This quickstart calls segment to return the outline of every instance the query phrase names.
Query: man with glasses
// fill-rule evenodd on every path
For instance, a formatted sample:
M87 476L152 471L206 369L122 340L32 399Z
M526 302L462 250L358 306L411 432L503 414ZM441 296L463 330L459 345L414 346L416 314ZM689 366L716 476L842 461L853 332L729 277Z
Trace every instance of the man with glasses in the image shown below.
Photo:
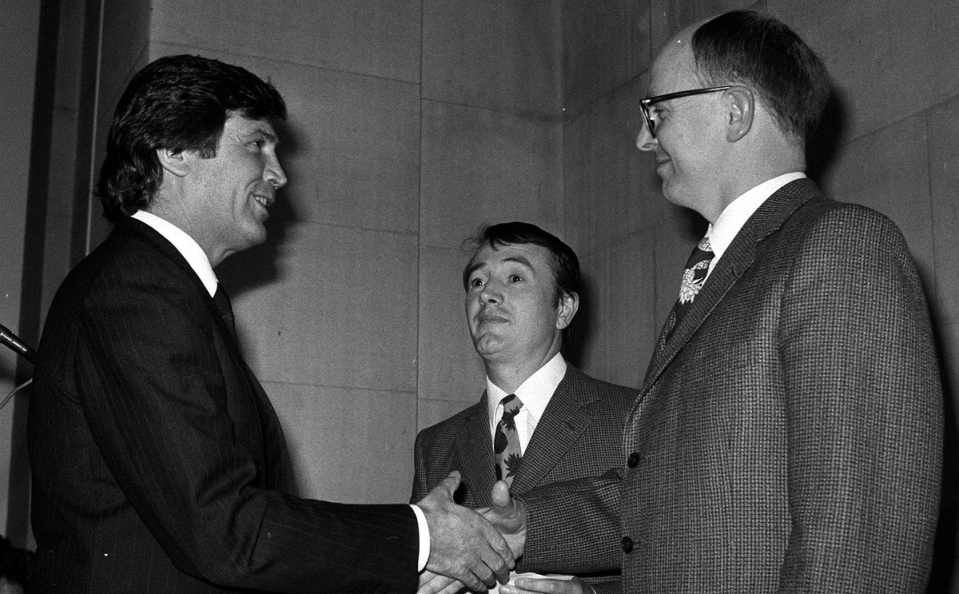
M526 493L498 520L504 532L526 529L521 569L547 571L584 559L583 548L621 561L625 592L923 592L930 568L938 511L942 440L942 393L927 308L917 271L900 231L885 216L861 206L827 200L804 174L806 140L817 124L830 92L827 74L820 60L788 27L761 12L735 11L682 31L665 44L651 67L650 97L640 103L646 121L636 145L654 155L665 198L700 213L710 224L683 276L679 300L664 325L639 396L626 422L621 472L593 480L590 488L567 484ZM596 507L618 515L618 526L582 519L598 517Z

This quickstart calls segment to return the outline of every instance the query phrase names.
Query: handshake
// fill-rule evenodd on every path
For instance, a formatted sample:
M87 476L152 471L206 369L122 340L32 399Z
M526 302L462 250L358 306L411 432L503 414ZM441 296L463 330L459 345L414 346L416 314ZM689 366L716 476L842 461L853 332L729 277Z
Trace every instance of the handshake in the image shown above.
M418 594L448 594L459 591L464 587L481 592L498 582L505 583L516 560L524 551L526 528L526 512L522 503L511 498L507 484L501 480L494 485L492 493L493 507L474 510L453 503L453 494L460 484L460 473L454 470L443 482L416 504L424 512L430 533L430 552L426 567L420 578Z

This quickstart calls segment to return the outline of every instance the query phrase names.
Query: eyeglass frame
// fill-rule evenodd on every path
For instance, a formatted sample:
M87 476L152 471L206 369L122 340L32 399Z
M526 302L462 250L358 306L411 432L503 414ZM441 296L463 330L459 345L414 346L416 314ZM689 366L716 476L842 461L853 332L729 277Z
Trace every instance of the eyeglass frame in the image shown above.
M724 91L732 88L738 85L725 85L723 86L709 87L705 88L675 92L645 98L640 100L640 106L646 127L652 138L656 138L655 126L649 114L648 107L653 104L669 100L709 93Z

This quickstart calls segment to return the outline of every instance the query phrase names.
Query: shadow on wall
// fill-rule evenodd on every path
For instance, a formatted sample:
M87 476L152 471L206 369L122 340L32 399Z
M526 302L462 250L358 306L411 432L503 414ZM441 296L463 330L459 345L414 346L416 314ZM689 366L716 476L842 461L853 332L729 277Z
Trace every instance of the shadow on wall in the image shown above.
M844 130L844 124L848 111L845 100L837 89L834 87L821 119L820 125L807 144L807 175L818 183L822 180L827 178L827 174L836 157Z
M576 368L583 369L587 360L586 355L591 346L596 341L595 328L597 322L598 310L595 303L596 293L591 286L594 282L586 272L582 272L580 284L580 303L579 308L572 322L563 335L563 357Z
M949 370L944 355L944 341L938 330L943 327L939 322L940 317L935 307L931 307L932 326L939 358L944 399L944 424L943 469L939 518L936 537L932 572L927 590L927 594L948 594L956 591L950 586L957 557L957 529L959 529L959 468L955 463L959 456L959 436L957 436L957 426L955 390L956 383ZM924 270L919 270L925 288L933 286Z
M957 424L954 387L957 383L951 380L947 362L943 356L944 341L938 330L943 327L939 322L940 317L930 296L934 295L935 285L934 276L917 264L923 287L929 303L936 349L939 354L944 401L944 422L943 469L940 510L931 575L926 594L952 594L951 584L957 553L957 537L959 506L959 468L952 461L959 459L959 437L957 433ZM827 178L840 146L848 113L847 100L834 88L817 133L811 138L807 149L808 173L811 178L818 181Z

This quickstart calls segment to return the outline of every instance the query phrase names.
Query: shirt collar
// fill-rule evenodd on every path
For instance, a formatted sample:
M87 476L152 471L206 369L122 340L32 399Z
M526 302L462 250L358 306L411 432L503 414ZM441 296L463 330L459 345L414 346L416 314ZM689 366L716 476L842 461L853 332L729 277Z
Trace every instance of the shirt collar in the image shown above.
M218 282L208 258L196 241L181 229L164 219L146 211L139 210L130 216L151 227L169 241L185 259L197 275L212 297L216 291Z
M524 409L537 421L541 418L553 394L567 372L567 364L561 353L557 353L554 357L523 382L514 393L522 401ZM509 395L497 386L487 377L487 394L488 416L492 429L495 425L493 421L496 410L502 398Z
M773 194L788 183L806 177L803 172L792 172L770 179L756 186L739 196L724 209L714 224L710 225L707 232L714 255L710 268L712 269L738 233L755 211Z

